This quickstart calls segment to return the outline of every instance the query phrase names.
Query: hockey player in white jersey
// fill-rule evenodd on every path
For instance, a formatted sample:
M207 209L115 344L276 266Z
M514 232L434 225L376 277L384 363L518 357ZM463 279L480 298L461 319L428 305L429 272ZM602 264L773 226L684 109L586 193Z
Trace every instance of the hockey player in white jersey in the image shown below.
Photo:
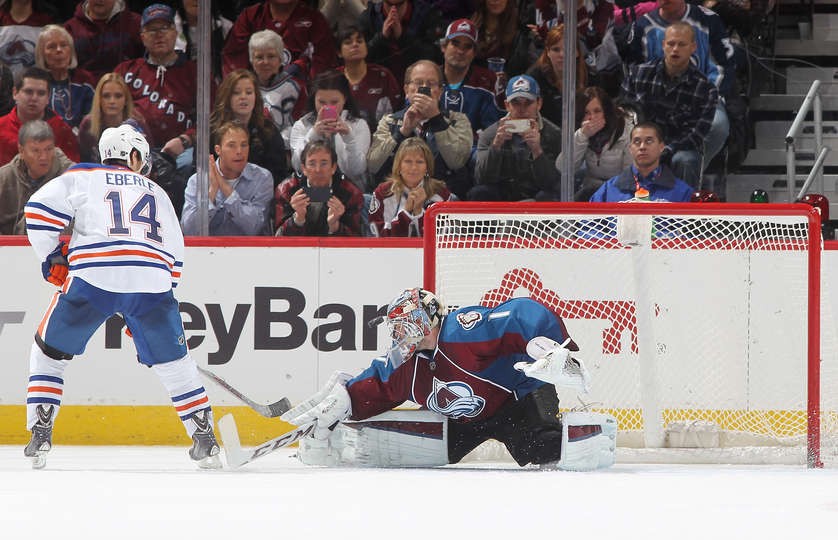
M148 142L128 124L103 131L99 144L102 165L86 163L76 165L38 190L25 206L27 233L31 244L42 263L42 271L46 280L59 286L35 334L30 356L30 373L27 397L27 425L32 437L24 452L36 468L43 467L52 444L52 428L60 407L63 390L63 372L74 356L83 353L88 340L103 322L118 312L123 316L134 341L139 361L155 371L170 394L177 413L193 443L188 455L203 468L220 468L219 449L213 430L212 412L195 363L187 350L181 317L172 290L180 280L184 243L177 216L165 191L145 176L151 169ZM60 232L73 220L73 232L69 245L59 241Z

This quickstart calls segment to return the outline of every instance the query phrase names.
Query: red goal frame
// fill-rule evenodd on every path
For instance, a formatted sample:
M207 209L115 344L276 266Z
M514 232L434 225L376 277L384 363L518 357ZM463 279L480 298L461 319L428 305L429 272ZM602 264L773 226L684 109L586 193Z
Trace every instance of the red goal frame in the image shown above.
M810 232L810 238L818 238L816 242L808 241L808 299L807 390L807 461L809 467L818 468L823 466L820 454L820 294L821 249L820 234L821 220L818 210L806 204L744 204L722 203L564 203L529 202L504 203L500 202L443 202L431 206L426 212L424 222L424 288L436 291L436 243L437 239L436 222L439 215L454 212L472 214L512 213L525 214L551 214L636 215L652 214L693 216L700 215L803 216L807 218Z

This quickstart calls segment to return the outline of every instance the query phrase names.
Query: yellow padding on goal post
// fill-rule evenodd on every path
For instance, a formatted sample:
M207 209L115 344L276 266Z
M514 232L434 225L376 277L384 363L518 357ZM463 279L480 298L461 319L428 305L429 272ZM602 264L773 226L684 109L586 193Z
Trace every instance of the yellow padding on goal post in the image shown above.
M54 444L80 445L190 445L191 441L187 436L183 425L172 406L90 406L66 405L61 408L55 424L53 439ZM249 407L212 407L215 421L231 412L235 417L241 440L242 446L255 446L290 430L293 426L276 418L264 418ZM29 433L26 429L26 408L22 405L0 406L0 445L25 445L29 439Z

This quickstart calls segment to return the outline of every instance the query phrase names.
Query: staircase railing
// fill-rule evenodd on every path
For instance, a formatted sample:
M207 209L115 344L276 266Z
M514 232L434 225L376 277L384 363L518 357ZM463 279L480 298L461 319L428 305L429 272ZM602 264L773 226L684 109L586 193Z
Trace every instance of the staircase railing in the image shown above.
M823 146L823 109L820 89L822 81L814 80L785 138L786 142L786 173L789 202L794 202L803 197L811 185L815 182L819 193L825 193L825 187L823 173L823 165L830 148ZM813 112L814 133L815 141L815 162L802 188L796 197L794 196L796 170L795 139L801 131L805 118L811 108Z

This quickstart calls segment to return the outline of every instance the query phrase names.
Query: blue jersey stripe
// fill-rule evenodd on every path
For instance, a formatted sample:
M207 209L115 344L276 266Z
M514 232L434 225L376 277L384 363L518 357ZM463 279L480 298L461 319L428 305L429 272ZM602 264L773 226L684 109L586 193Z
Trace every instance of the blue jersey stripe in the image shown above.
M183 400L205 392L205 390L203 387L199 387L199 388L181 395L175 396L171 398L173 402Z
M35 202L29 202L25 204L25 208L37 208L43 210L48 213L54 216L64 220L68 222L72 219L72 216L67 215L50 208L45 205L41 203Z
M171 273L170 269L167 265L142 261L128 260L124 261L101 261L69 266L69 270L71 271L94 267L132 266L143 267L152 267L161 269Z
M36 397L31 398L27 398L27 404L34 404L43 403L47 404L60 405L60 400L50 398Z
M39 225L31 225L27 224L26 229L29 230L43 230L57 232L61 232L64 228L53 227L55 226Z
M175 257L171 254L161 249L142 242L132 241L115 241L111 242L102 242L91 244L74 246L69 250L69 254L79 250L92 249L98 249L104 247L127 245L132 245L145 247L163 254L175 261Z
M34 375L29 377L29 381L44 381L53 382L61 384L65 384L64 383L63 379L58 377L45 375Z

